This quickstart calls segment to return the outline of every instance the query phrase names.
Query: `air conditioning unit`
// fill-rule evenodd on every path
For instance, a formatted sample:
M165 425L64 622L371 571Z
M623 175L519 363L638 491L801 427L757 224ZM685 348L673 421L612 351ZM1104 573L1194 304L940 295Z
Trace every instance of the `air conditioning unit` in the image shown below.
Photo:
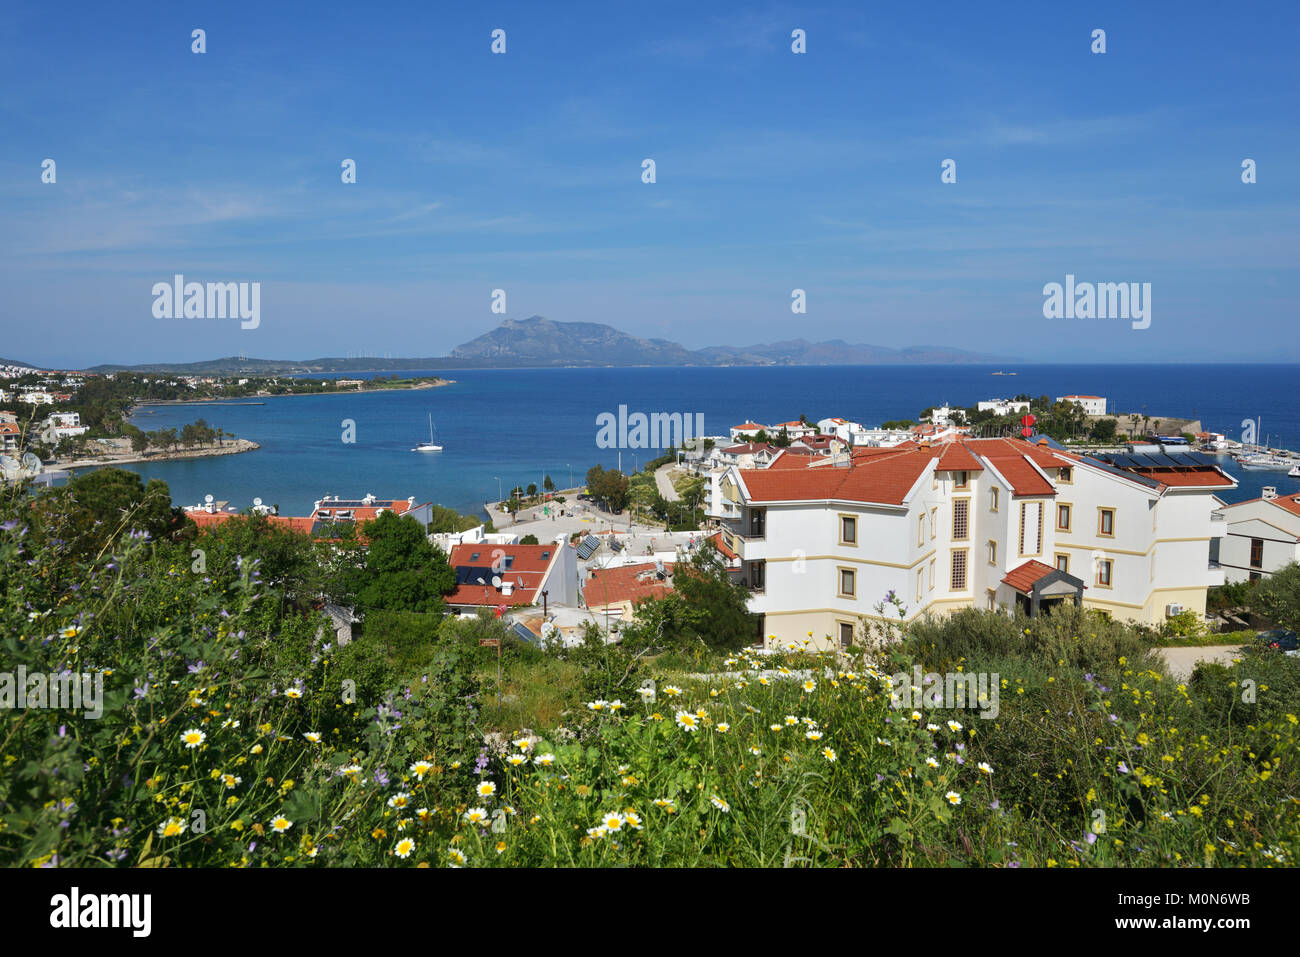
M1166 606L1166 613L1167 617L1174 617L1184 612L1185 608L1182 604L1176 603L1171 603Z

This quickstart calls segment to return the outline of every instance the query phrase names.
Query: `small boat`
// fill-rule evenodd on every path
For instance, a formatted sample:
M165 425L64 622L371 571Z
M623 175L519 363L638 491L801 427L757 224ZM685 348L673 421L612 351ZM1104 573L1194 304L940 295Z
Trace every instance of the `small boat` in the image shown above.
M1300 465L1294 465L1288 472L1288 477L1296 478L1300 478Z
M421 443L410 451L423 452L439 452L443 450L441 445L434 443L434 432L431 413L429 417L430 431L430 440L426 443Z

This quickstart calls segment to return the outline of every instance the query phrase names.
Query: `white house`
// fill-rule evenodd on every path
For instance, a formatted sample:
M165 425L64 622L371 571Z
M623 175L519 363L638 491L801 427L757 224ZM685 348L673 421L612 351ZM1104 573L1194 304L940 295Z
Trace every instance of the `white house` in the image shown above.
M39 390L22 393L18 397L18 401L29 404L37 405L44 404L54 404L55 400L54 395L48 391Z
M762 617L761 635L779 642L804 639L809 631L823 644L849 643L863 620L879 619L874 607L891 593L905 604L907 618L972 606L994 610L1020 606L1032 614L1060 601L1074 601L1127 620L1157 623L1188 608L1204 612L1206 588L1223 582L1223 572L1210 559L1212 541L1223 535L1224 523L1213 520L1218 492L1237 483L1207 458L1186 454L1170 457L1174 465L1138 456L1124 458L1128 465L1013 439L958 440L944 444L910 443L890 449L859 449L841 461L803 468L729 469L715 477L714 516L730 533L741 559L741 577L753 593L751 611Z
M959 424L965 420L965 413L963 409L955 407L948 407L945 402L943 406L932 408L928 418L933 425L948 426Z
M992 399L978 402L977 407L978 411L992 411L999 416L1012 414L1027 413L1031 404L1026 400Z
M82 435L89 430L80 423L79 413L70 412L68 413L53 413L45 419L41 429L40 435L43 441L49 444L55 444L62 439Z
M760 443L743 443L738 445L713 449L709 460L712 467L717 468L733 466L748 469L765 469L780 450L772 445Z
M1093 395L1068 395L1055 398L1055 402L1070 402L1082 407L1085 413L1089 415L1106 415L1106 399Z
M730 432L730 438L732 442L738 441L740 436L745 435L754 435L761 431L766 431L770 434L770 429L766 426L750 421L731 427Z
M892 447L911 440L915 437L909 429L870 429L860 428L850 432L851 444L855 447Z
M1277 496L1272 487L1267 487L1264 497L1222 507L1218 513L1227 527L1219 551L1219 561L1228 582L1256 580L1273 573L1286 565L1300 561L1300 495Z
M778 423L770 427L768 431L769 436L774 438L783 432L792 440L817 434L818 429L814 426L797 420L788 422Z

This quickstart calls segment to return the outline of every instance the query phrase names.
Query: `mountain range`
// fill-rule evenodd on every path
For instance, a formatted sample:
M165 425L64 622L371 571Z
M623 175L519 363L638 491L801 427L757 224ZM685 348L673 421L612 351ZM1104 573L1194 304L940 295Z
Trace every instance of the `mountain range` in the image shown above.
M816 342L800 339L744 346L715 346L692 350L668 339L636 337L603 323L559 322L538 316L522 320L506 319L497 327L454 348L448 356L411 358L330 357L302 360L279 360L230 357L187 363L149 363L129 366L109 364L92 367L91 372L131 371L191 374L248 373L257 375L379 371L444 370L462 368L670 366L863 365L874 364L995 364L1019 361L1010 357L975 353L943 346L923 345L897 349L874 345L849 343L841 339Z

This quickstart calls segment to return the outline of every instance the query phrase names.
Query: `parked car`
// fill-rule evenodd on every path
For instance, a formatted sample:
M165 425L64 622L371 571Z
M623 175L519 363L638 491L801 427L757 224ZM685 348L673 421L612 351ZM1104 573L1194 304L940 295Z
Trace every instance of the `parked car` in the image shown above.
M1300 639L1295 632L1285 629L1272 629L1258 633L1257 640L1269 647L1277 649L1292 657L1300 657Z

